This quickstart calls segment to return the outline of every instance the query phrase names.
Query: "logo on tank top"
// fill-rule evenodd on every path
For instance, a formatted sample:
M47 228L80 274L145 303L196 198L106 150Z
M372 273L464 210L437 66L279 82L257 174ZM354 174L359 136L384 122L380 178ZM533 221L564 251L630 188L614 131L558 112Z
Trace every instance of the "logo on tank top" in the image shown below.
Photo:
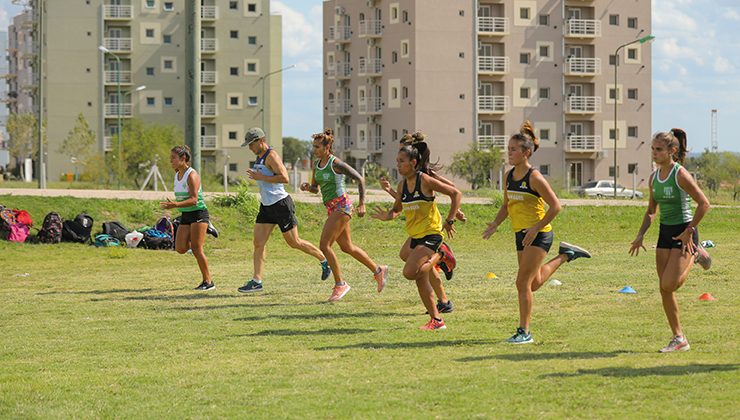
M330 175L326 173L323 173L325 174L321 174L323 175L323 179L326 180L328 180Z
M527 189L527 185L526 181L523 181L521 184L520 188L523 189Z
M673 198L673 187L671 186L665 186L667 187L663 187L663 193L666 198Z

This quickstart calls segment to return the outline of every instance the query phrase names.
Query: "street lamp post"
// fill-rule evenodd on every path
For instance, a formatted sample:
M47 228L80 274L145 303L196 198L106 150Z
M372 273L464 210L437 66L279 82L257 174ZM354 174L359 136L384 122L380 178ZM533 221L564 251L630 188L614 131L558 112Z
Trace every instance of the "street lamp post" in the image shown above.
M636 39L621 45L615 50L614 59L614 120L613 124L614 130L614 145L613 149L614 155L614 164L613 187L613 195L616 200L617 196L617 177L618 173L617 158L617 145L618 141L617 126L617 105L618 99L617 72L619 60L619 56L618 55L621 48L637 43L643 44L655 38L653 35L648 35L642 38Z
M261 77L260 79L262 86L262 108L261 113L262 115L261 128L266 131L265 122L265 101L266 103L265 96L265 80L270 77L270 76L284 71L295 67L295 65L291 65L281 69L271 72Z
M121 61L119 57L104 46L100 45L98 48L102 53L111 55L117 62L116 80L117 88L117 101L116 105L117 115L117 126L118 148L118 189L121 190L121 179L123 172L122 163L123 165L122 156L122 126L121 103L122 99L121 90L121 82L120 78L121 74Z

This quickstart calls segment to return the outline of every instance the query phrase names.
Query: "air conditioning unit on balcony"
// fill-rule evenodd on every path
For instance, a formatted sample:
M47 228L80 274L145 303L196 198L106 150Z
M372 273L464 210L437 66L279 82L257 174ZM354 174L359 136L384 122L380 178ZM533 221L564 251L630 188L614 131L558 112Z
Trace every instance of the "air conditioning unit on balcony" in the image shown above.
M375 39L373 38L369 38L371 39L367 39L367 45L370 46L374 46L375 44Z
M345 10L344 7L340 6L336 6L338 7L335 7L335 14L338 15L343 15L345 14Z
M374 7L375 5L375 1L373 0L367 0L366 5L367 3L367 7Z

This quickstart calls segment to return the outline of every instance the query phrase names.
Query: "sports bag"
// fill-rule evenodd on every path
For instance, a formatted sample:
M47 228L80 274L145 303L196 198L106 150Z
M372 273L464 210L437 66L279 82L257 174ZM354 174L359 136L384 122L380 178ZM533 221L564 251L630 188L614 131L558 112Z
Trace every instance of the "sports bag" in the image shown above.
M112 236L120 242L125 241L126 236L129 232L120 222L116 221L111 221L109 222L104 222L102 225L102 233Z
M63 222L62 235L63 241L81 243L86 243L91 241L91 234L93 223L93 218L86 214L82 213L76 216L74 220L67 220Z
M120 246L121 242L116 238L108 234L99 234L95 236L94 245L97 247L111 247Z
M155 229L150 229L144 232L143 231L144 236L141 242L142 246L148 249L161 250L172 249L174 246L174 242L172 238L169 234L161 232Z
M63 223L61 218L57 212L50 212L45 217L42 226L37 235L37 239L39 243L55 244L61 242L62 238L62 227Z

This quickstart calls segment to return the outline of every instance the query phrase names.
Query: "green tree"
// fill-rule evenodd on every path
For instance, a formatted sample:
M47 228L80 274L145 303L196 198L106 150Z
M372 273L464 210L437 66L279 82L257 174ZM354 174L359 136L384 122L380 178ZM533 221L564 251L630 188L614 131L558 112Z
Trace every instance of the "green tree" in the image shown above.
M146 124L138 119L132 119L126 123L122 132L123 152L123 163L124 173L120 175L122 180L140 187L156 157L159 159L160 172L166 172L169 167L169 158L171 148L179 144L184 144L184 136L181 129L173 125ZM111 152L107 157L107 164L113 171L118 171L118 157Z
M77 165L81 165L87 172L87 168L95 156L96 163L99 160L100 154L96 152L95 145L97 140L95 133L91 130L87 121L82 113L80 113L74 126L70 131L57 152L67 156L71 159L76 159ZM95 172L99 171L95 168Z
M23 176L23 168L22 161L28 158L35 159L38 153L38 143L35 135L37 127L37 121L35 117L32 113L25 113L21 114L10 114L7 121L6 126L10 139L9 152L11 156L15 158L17 164L19 164L21 169L21 176Z
M498 169L501 163L501 153L499 149L495 148L488 150L479 150L473 145L468 151L457 153L453 155L452 163L449 167L449 171L454 175L464 179L471 184L471 189L477 189L491 182L491 173Z
M292 167L296 160L305 158L310 156L310 153L312 145L310 141L305 141L292 137L283 137L283 159L284 163L290 163Z
M381 177L385 177L386 179L390 179L389 173L387 169L378 164L374 163L365 163L365 179L366 185L371 186L379 186L379 181Z

